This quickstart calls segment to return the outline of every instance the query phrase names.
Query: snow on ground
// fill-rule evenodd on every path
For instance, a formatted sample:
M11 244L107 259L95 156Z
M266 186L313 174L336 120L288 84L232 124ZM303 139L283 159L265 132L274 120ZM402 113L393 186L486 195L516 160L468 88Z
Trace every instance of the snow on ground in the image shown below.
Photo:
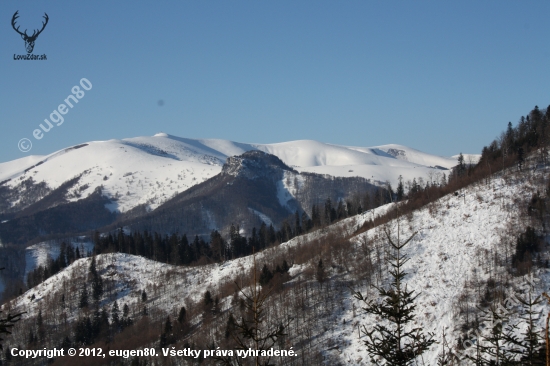
M400 145L386 145L375 147L350 147L335 145L309 140L302 140L271 144L248 144L216 139L188 139L160 133L150 137L138 137L119 140L95 141L64 149L46 156L31 156L0 164L0 182L10 179L9 186L14 187L30 177L36 182L45 182L53 190L68 180L81 175L78 185L71 189L69 200L74 201L87 197L100 185L104 195L113 201L107 207L112 211L124 212L142 204L149 209L154 209L173 196L219 173L227 157L253 150L259 150L276 155L288 165L299 171L326 174L343 177L358 176L370 179L374 183L382 184L388 180L395 187L400 174L406 181L422 176L425 181L439 179L444 171L456 165L456 158L439 157Z
M28 273L32 271L39 266L43 266L47 264L48 258L55 260L59 257L60 249L60 242L56 241L45 241L30 246L26 248L25 256L26 266L24 277L24 281L26 282ZM79 248L80 252L84 255L93 249L93 242L81 242L73 240L71 243L75 248Z
M476 279L486 281L490 275L485 264L478 256L479 251L494 249L500 245L501 236L507 224L515 219L510 211L518 197L528 198L533 191L524 185L506 185L503 180L497 180L490 186L477 186L466 190L466 197L449 195L441 199L437 211L432 215L428 207L414 213L410 221L403 219L400 225L402 241L417 232L416 236L405 248L405 253L410 259L404 270L410 274L405 278L408 289L413 290L420 296L416 299L417 309L417 321L423 328L425 332L433 332L437 339L441 339L442 333L446 329L449 344L454 345L459 334L457 331L459 319L456 314L460 296L469 281ZM357 332L350 334L348 329L342 328L342 337L347 340L349 345L342 350L342 358L351 360L368 359L362 341L357 336ZM550 271L546 269L539 269L535 276L541 280L537 293L541 293L550 283ZM364 325L373 324L377 321L373 316L361 314L359 319L354 319L349 305L343 318L357 320ZM433 346L424 357L426 364L435 365L440 347ZM357 244L363 236L369 239L380 233L378 228L374 228L356 238ZM364 289L363 293L378 294L372 289ZM517 279L518 283L526 282L522 279ZM539 324L542 328L543 316Z
M293 207L289 207L288 204L289 201L296 198L297 193L299 189L303 187L304 183L304 178L299 175L289 171L285 171L282 180L277 182L276 186L277 190L277 197L279 202L282 207L286 206L291 210L295 209Z
M258 211L251 208L248 208L248 209L259 217L267 226L272 225L273 225L273 221L266 215Z
M487 185L476 185L461 191L456 195L447 195L435 203L401 219L401 238L407 238L414 232L418 233L403 251L410 259L405 266L407 287L418 294L416 320L426 333L432 331L438 340L446 329L448 344L454 344L459 334L458 329L464 319L457 312L459 298L474 278L485 283L490 275L487 264L489 260L478 254L502 246L501 237L509 224L521 231L521 223L516 221L517 199L529 197L537 188L524 182L516 183L495 178ZM252 256L200 267L175 267L124 254L107 254L98 257L98 265L102 274L116 280L118 303L138 303L141 290L148 288L156 288L150 297L156 306L170 314L174 313L177 306L181 306L181 298L197 303L206 289L211 288L215 293L217 287L250 269L252 265ZM361 304L349 296L342 298L343 312L334 315L330 337L338 340L338 348L325 351L338 356L343 362L367 364L368 355L354 325L359 324L368 326L376 323L377 319L358 310ZM67 269L19 297L17 302L23 311L35 309L41 300L65 278L72 278L74 271L87 272L90 258L78 260ZM272 258L275 251L284 251L306 240L321 236L332 228L326 228L294 239L277 247L266 250L256 255L256 263L262 263L264 259ZM372 215L380 215L388 211L395 204L390 204L342 221L334 225L348 228L349 236L366 220L370 220ZM550 272L546 269L538 269L534 276L538 281L537 294L548 288L550 281ZM359 245L364 237L369 240L381 234L380 228L374 228L351 239ZM435 365L440 346L434 345L423 357L426 364ZM362 293L377 296L373 289L361 288ZM296 266L290 270L293 276L302 270ZM519 285L525 281L521 278L515 278L515 285ZM178 281L168 281L169 276L178 276ZM541 327L545 317L540 317ZM544 304L537 307L541 312ZM472 309L476 302L472 299ZM36 298L31 301L32 293Z

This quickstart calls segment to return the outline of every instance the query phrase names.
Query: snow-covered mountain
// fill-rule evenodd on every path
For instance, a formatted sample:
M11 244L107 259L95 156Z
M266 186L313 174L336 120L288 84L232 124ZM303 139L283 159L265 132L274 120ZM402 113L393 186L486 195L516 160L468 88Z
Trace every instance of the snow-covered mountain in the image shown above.
M488 184L475 184L461 191L459 195L450 194L402 219L400 228L404 239L418 232L404 250L409 259L405 267L407 288L417 293L416 325L433 334L440 342L445 331L447 341L453 348L464 334L467 317L479 312L476 307L487 296L489 283L500 287L506 280L506 286L500 288L506 298L528 295L530 283L534 284L533 292L538 294L547 289L550 282L550 269L542 267L534 268L530 278L509 275L504 261L507 236L513 237L523 231L525 224L517 209L518 201L527 200L540 188L526 177L512 179L492 178ZM374 249L386 241L380 227L358 234L357 230L367 221L393 208L396 204L389 204L342 221L327 228L301 236L257 254L255 258L258 265L271 264L274 258L295 258L295 253L301 253L302 259L294 261L284 295L272 297L273 308L298 309L300 325L308 329L307 337L303 338L292 327L289 332L289 342L302 355L310 341L315 354L320 354L324 364L339 364L370 365L369 358L357 329L362 324L369 329L380 320L360 310L362 304L352 298L347 288L357 272L363 274L357 282L360 290L373 301L378 293L368 286L361 285L364 281L363 254L366 243ZM139 318L143 303L140 296L144 290L156 297L147 303L150 312L158 312L159 325L168 315L175 319L181 306L199 307L206 289L220 295L220 317L214 324L223 331L228 313L238 311L231 294L223 295L234 279L249 275L253 262L252 256L209 265L192 267L176 267L125 254L106 254L97 257L98 271L114 288L100 300L100 305L110 310L115 300L128 306L135 319ZM79 292L66 290L86 280L91 258L76 260L72 265L14 300L10 305L13 310L28 311L26 317L14 332L13 343L24 342L28 334L25 327L35 322L39 309L54 309L46 325L52 329L57 318L73 323L78 319ZM350 237L349 257L336 253L324 253L321 244L334 234ZM318 284L310 269L317 264L320 256L327 262L328 290L316 291ZM193 339L200 339L197 334L209 332L214 325L205 326L206 321L198 310L188 320L196 332ZM524 322L519 316L526 316L520 306L514 304L510 324L518 324L517 335L526 330ZM422 357L426 365L435 365L442 344L434 344ZM534 307L536 327L543 330L546 307L542 302ZM371 281L387 286L390 277L386 274ZM486 336L490 329L480 325L474 336ZM299 298L304 286L309 286L309 296ZM336 307L326 300L327 293L331 291ZM287 305L298 299L303 302L295 308ZM140 347L153 347L158 343L143 343ZM66 302L64 306L55 306L62 297ZM319 245L315 251L307 250L312 245ZM395 222L389 225L397 230ZM472 354L473 347L465 352Z
M112 201L108 206L111 211L126 212L139 205L145 205L151 211L175 195L221 172L225 160L229 157L253 150L260 150L277 156L286 164L301 172L309 172L341 177L363 177L379 184L389 181L394 187L400 175L406 180L421 177L425 180L435 180L457 163L456 158L439 157L400 145L387 145L371 147L352 147L335 145L309 140L303 140L271 144L249 144L216 139L188 139L160 133L150 137L139 137L120 140L95 141L67 148L45 156L31 156L0 164L0 182L4 183L3 188L17 193L6 199L8 204L0 208L0 213L18 211L41 199L48 193L75 177L80 177L77 183L71 186L65 194L66 202L78 201L89 196L100 186L102 194Z

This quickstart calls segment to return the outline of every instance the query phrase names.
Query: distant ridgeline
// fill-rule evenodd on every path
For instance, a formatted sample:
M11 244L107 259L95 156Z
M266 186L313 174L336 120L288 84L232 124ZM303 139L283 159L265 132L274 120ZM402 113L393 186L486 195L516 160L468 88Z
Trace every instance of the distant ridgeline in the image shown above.
M119 227L126 227L133 231L157 232L162 234L187 233L205 238L214 230L220 231L227 239L231 225L237 225L247 233L251 233L253 228L271 224L282 232L289 232L287 221L295 221L294 216L299 215L305 224L309 220L326 223L332 222L335 217L345 217L389 202L393 199L388 190L369 183L367 179L358 177L341 178L311 173L299 173L286 165L278 157L259 151L250 151L241 155L228 158L221 173L177 195L150 213L127 219L122 218L105 229L111 231ZM318 206L327 204L331 206L327 217L320 220L315 217ZM290 236L282 233L279 241ZM333 207L335 212L329 213Z

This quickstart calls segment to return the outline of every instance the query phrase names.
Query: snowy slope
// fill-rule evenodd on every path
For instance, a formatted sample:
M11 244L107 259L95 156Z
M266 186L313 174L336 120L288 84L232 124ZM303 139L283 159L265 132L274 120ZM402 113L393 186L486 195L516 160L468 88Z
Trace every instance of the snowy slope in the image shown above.
M517 219L517 198L528 198L538 188L525 181L515 182L495 179L488 185L476 185L461 191L458 196L449 195L403 219L400 224L401 237L406 238L416 232L416 236L405 249L405 253L410 259L405 266L407 287L418 294L416 315L417 324L440 339L442 332L446 331L449 344L454 345L465 317L457 312L459 297L466 292L472 296L472 309L475 305L475 287L467 285L474 280L484 282L490 277L486 259L478 253L502 247L502 236L509 225L520 232L526 223ZM173 316L184 299L188 302L198 302L207 287L215 290L229 282L239 274L248 272L252 265L252 257L241 258L223 263L196 267L176 267L125 254L108 254L98 256L98 267L102 275L112 278L116 284L116 298L120 304L138 305L140 292L145 289L150 293L155 289L155 307ZM341 298L342 311L330 315L334 319L325 319L332 325L328 330L320 325L311 329L313 336L318 337L316 343L331 360L338 359L339 363L368 365L368 357L361 339L357 335L356 325L361 324L369 327L378 320L360 311L360 304L345 290ZM62 281L87 275L90 258L79 260L63 271L18 298L13 304L17 309L36 313L61 287ZM343 228L349 236L365 222L392 209L396 204L390 204L342 221L330 227L294 239L256 255L257 264L273 258L277 252L284 253L306 241L321 237L329 231ZM379 227L353 237L351 241L358 245L366 238L373 243L386 241ZM550 286L550 270L536 269L537 294ZM426 365L435 365L440 346L436 344L422 357ZM304 270L306 266L294 266L289 273L296 279ZM511 278L514 286L521 287L525 282L524 277ZM378 294L371 288L359 288L374 299ZM230 298L221 299L221 309L228 309ZM346 281L346 277L331 271L328 276ZM328 339L337 346L327 349L323 347ZM105 298L102 304L110 304L114 300ZM541 312L545 306L541 304L536 309ZM541 327L545 317L540 317L539 322ZM67 314L69 319L77 315ZM194 324L201 319L193 319ZM392 225L395 234L395 221Z
M8 185L13 188L30 177L36 182L45 182L51 190L72 178L82 175L78 184L71 189L69 200L75 201L86 197L101 185L103 193L114 201L108 208L113 211L125 212L139 205L145 205L149 209L154 209L171 197L219 173L227 157L241 154L251 150L259 150L278 156L283 162L301 172L311 172L343 177L361 176L381 185L388 180L395 187L400 174L406 180L423 177L425 181L439 179L444 171L435 167L448 169L456 164L456 158L447 158L431 155L401 145L387 145L369 148L338 146L310 140L303 140L272 144L247 144L215 139L187 139L161 133L151 137L141 137L119 140L95 141L61 150L46 156L32 156L0 164L0 182L9 179Z

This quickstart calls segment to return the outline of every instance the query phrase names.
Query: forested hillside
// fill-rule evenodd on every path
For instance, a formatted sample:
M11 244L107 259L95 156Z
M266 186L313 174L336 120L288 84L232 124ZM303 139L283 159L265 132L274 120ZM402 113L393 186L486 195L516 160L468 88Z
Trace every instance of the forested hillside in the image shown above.
M93 347L116 349L154 348L160 356L79 358L81 364L186 365L204 364L352 365L390 364L395 365L543 365L545 361L545 323L550 304L543 293L549 289L550 275L547 230L550 224L550 167L548 156L550 111L536 108L484 149L479 164L471 165L462 158L448 177L406 181L384 191L392 202L375 208L376 194L358 194L357 203L325 201L323 205L290 216L286 226L274 227L264 223L244 234L234 224L227 237L213 229L207 239L175 232L168 235L138 229L131 232L119 229L93 235L94 250L90 257L67 245L59 257L32 274L27 291L3 305L3 314L26 312L5 341L4 363L38 365L42 360L10 360L10 348ZM293 351L297 356L261 356L244 358L214 350L247 349ZM202 350L201 358L163 356L163 348ZM71 358L56 358L53 365L71 364ZM202 357L210 349L213 357ZM238 174L229 168L227 175Z

